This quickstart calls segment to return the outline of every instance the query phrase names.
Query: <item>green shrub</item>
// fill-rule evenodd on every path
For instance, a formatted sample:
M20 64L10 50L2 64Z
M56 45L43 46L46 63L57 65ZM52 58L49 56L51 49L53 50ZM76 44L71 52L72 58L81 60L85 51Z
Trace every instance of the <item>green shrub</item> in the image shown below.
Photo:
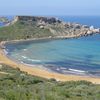
M53 79L47 80L43 78L38 77L30 75L29 75L26 73L21 71L17 68L18 69L14 69L4 64L1 70L1 71L9 73L9 75L4 75L6 74L0 75L0 100L100 100L100 85L92 84L91 82L83 81L76 81L62 82L58 82Z

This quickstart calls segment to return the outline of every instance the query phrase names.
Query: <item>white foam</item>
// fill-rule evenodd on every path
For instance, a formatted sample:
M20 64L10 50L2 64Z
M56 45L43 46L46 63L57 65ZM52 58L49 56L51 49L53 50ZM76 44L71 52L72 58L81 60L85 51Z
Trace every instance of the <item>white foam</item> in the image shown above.
M85 71L81 70L73 69L69 68L70 72L71 71L82 73L85 73Z
M21 63L24 63L22 60Z
M85 75L85 73L78 72L74 71L63 70L62 72L66 73L70 73L75 74Z
M28 57L25 56L21 56L26 59Z
M25 57L27 56L22 56L22 58L27 59L29 61L37 62L41 62L41 60L32 59Z
M41 62L41 60L33 60L31 61Z
M61 69L58 68L55 70L59 71Z
M4 48L4 52L7 56L8 53Z
M64 70L68 69L64 67L60 67L60 69Z
M36 65L34 65L25 63L22 64L29 66L33 66L32 67Z
M23 49L23 51L27 51L27 49Z
M26 59L30 61L41 62L41 60L30 59Z

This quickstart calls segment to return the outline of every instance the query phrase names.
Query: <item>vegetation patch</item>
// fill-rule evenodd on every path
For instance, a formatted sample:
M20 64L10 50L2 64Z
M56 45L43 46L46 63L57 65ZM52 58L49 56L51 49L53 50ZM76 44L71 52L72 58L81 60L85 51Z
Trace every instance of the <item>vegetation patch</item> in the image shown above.
M100 85L92 84L91 82L83 81L78 81L60 82L55 81L57 80L51 79L49 80L42 78L30 75L25 72L20 71L20 69L18 68L14 69L6 65L2 65L2 69L1 67L0 71L10 74L4 74L0 75L0 100L100 100Z

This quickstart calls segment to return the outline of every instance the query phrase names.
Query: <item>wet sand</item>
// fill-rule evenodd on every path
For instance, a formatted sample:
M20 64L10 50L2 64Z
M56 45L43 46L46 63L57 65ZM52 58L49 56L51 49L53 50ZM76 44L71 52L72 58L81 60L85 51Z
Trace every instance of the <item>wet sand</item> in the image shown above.
M8 58L4 52L4 49L0 48L0 63L2 63L8 65L9 65L14 68L20 68L21 71L24 71L28 73L29 74L45 78L50 79L50 78L54 78L58 81L73 81L84 80L89 81L96 84L100 84L100 78L95 77L85 76L71 75L66 75L53 72L47 70L43 68L42 69L42 64L41 66L33 65L33 68L31 65L31 67L27 65L15 62ZM2 44L1 45L2 47Z

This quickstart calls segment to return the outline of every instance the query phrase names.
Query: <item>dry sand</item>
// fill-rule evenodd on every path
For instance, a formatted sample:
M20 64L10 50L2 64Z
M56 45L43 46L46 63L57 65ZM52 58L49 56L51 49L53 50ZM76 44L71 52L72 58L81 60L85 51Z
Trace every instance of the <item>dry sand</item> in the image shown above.
M69 81L74 80L72 81L84 80L89 81L96 84L100 84L100 78L96 78L85 76L70 75L66 75L57 73L50 72L41 68L37 67L38 66L31 67L27 65L21 64L13 61L6 56L3 50L4 49L0 49L0 63L2 63L8 65L9 65L14 68L18 68L16 67L20 68L21 71L24 71L28 73L29 74L41 77L51 79L49 78L54 78L59 81Z

